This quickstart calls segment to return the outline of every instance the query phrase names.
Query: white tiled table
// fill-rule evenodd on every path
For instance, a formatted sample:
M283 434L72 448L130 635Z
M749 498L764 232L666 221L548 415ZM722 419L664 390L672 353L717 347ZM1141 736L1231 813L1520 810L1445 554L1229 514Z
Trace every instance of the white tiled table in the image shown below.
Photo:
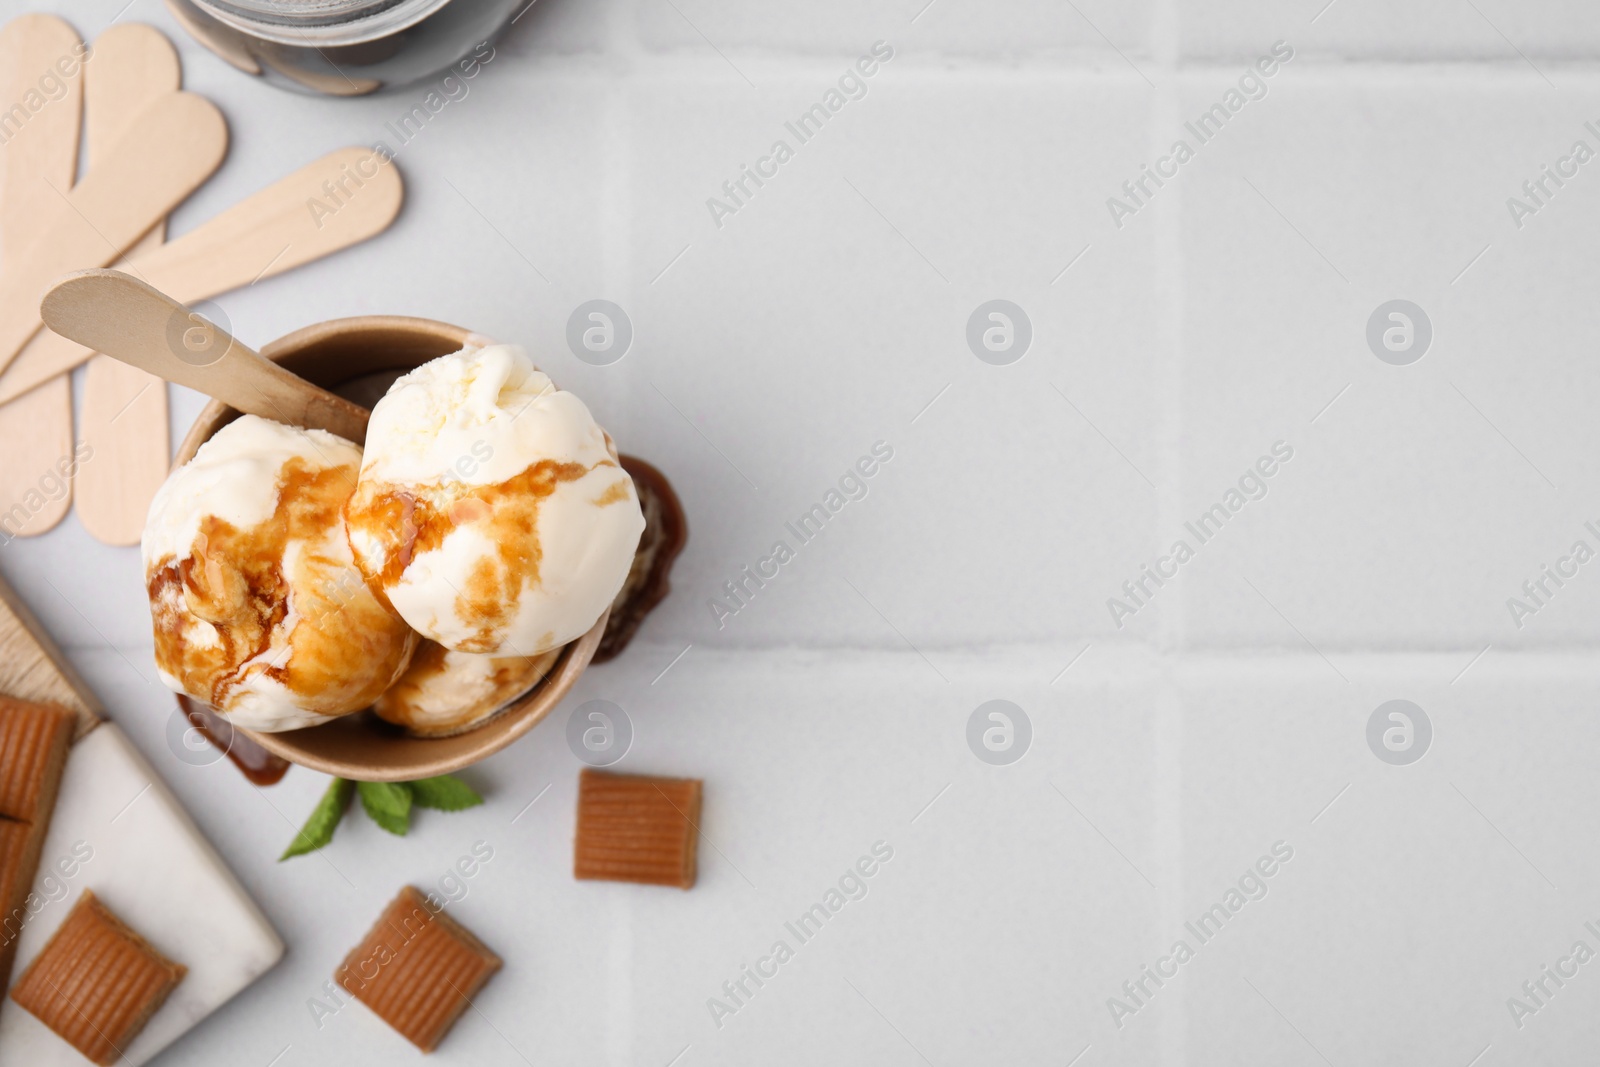
M1599 792L1600 562L1586 566L1518 629L1505 602L1600 521L1598 161L1517 229L1505 202L1600 119L1600 9L1579 0L1148 0L735 3L730 0L538 0L477 79L398 155L409 199L398 225L371 245L226 298L234 331L255 343L321 319L378 311L434 316L523 343L632 450L668 471L688 506L693 532L667 601L623 660L586 676L574 702L602 696L628 709L638 736L621 769L700 775L708 784L700 886L686 894L570 880L575 763L554 723L468 774L491 799L467 815L424 814L403 842L353 816L321 859L273 860L324 784L303 771L259 792L225 766L189 767L166 750L171 699L154 680L136 552L100 547L71 518L47 537L0 547L0 572L26 596L252 891L291 947L280 967L165 1055L162 1064L388 1064L411 1054L360 1007L317 1024L307 1003L401 882L432 883L477 839L496 850L454 912L508 962L436 1057L445 1063L608 1063L1495 1064L1586 1062L1600 1043L1600 963L1588 963L1518 1028L1506 1002L1600 923ZM176 233L324 150L378 140L426 89L337 103L287 95L245 79L176 33L189 85L221 104L234 132L229 162L173 222ZM880 440L895 456L795 560L720 629L707 603ZM739 1012L716 1026L706 1004L879 839L895 858ZM705 204L880 39L896 57L720 229ZM1279 39L1296 56L1121 229L1105 205ZM1106 605L1280 439L1296 450L1269 485L1119 630ZM1106 1006L1279 840L1294 858L1119 1029ZM563 342L567 316L597 296L622 304L637 330L632 351L609 368L580 363ZM1011 367L980 363L964 341L972 309L995 297L1021 304L1033 324L1033 348ZM1421 304L1435 329L1428 355L1406 368L1380 363L1364 340L1368 315L1395 297ZM981 764L964 742L968 714L997 697L1030 713L1033 748L1009 768ZM1420 763L1391 767L1367 748L1367 717L1393 697L1425 707L1435 735ZM48 4L98 33L124 0ZM171 25L156 0L135 0L122 17ZM178 391L174 424L186 426L201 400Z

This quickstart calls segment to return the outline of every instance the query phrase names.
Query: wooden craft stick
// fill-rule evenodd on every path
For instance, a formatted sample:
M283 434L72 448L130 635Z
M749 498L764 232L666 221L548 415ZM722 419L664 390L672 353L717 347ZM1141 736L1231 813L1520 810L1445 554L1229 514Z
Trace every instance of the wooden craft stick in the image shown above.
M87 363L78 435L89 458L78 470L75 492L79 520L90 534L108 545L138 544L150 501L167 474L171 452L166 385L158 377L99 354ZM87 143L91 161L108 154L143 111L163 97L179 90L182 74L176 50L162 33L145 24L126 23L113 26L98 38L84 72ZM162 221L128 253L132 257L162 246L166 226ZM1 418L14 405L0 406ZM47 334L42 330L30 347Z
M85 49L76 32L61 19L40 13L18 17L0 29L0 109L4 109L4 147L0 162L0 250L8 258L40 237L41 227L76 179L83 92L82 59ZM71 383L59 375L18 402L0 409L0 444L7 461L0 465L0 509L21 505L27 518L13 533L24 538L41 534L56 526L71 508L74 460Z
M83 56L87 50L72 27L55 16L29 13L0 27L0 109L6 117L0 131L3 142L3 183L0 187L0 235L6 257L25 249L41 236L41 224L60 207L60 200L76 180L79 137L83 103ZM58 84L58 98L44 95L46 84ZM31 93L42 104L35 111L26 103ZM12 104L21 105L21 112L11 111Z
M192 304L273 276L369 239L387 228L399 212L405 192L395 164L386 162L370 148L352 147L335 151L272 185L158 249L129 259L127 271L185 304ZM91 350L44 330L0 376L0 404L13 399L90 358Z
M40 326L38 295L52 280L69 271L113 262L216 170L226 152L227 128L219 111L210 102L192 94L176 92L145 111L130 130L41 221L39 237L13 255L10 249L0 270L0 367L6 366Z

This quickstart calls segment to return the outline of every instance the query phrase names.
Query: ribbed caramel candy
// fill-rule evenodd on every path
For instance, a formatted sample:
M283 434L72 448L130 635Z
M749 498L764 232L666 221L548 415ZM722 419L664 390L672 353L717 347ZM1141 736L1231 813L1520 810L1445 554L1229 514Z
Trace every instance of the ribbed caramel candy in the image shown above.
M696 880L697 837L703 784L698 780L617 774L586 769L580 775L575 846L574 874L577 879L613 880L691 888Z
M52 808L75 725L73 714L66 709L52 705L29 703L0 695L0 816L25 822L34 822Z
M8 976L26 913L25 901L37 864L39 841L30 824L0 817L0 900L6 910L0 916L0 982L4 982Z
M502 965L501 959L454 919L431 907L422 893L407 885L334 974L337 982L404 1037L426 1053L436 1048L471 1000Z
M25 903L31 889L76 722L73 713L56 705L37 704L0 696L0 989L8 982L18 944L18 936L27 913Z
M10 996L95 1064L111 1065L121 1058L123 1052L186 974L188 968L163 957L117 917L91 892L86 889L55 935L23 973Z

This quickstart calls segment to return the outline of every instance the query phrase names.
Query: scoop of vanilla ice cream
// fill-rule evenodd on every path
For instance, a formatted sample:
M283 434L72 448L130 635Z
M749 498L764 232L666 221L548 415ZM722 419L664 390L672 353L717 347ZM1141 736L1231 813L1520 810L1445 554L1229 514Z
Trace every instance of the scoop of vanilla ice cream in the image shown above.
M209 705L236 725L267 732L310 726L367 707L404 672L418 638L370 589L355 564L342 524L342 508L356 484L363 452L353 443L320 430L303 430L246 414L220 430L166 480L153 499L140 546L151 604L158 671L167 686Z
M454 651L430 641L422 641L404 675L374 703L374 711L381 719L402 726L415 736L448 737L483 725L526 693L550 671L561 656L559 648L534 657L505 657Z
M619 464L611 441L576 395L558 389L517 346L495 345L442 356L398 379L372 412L359 484L346 509L346 527L358 565L404 619L424 636L455 651L531 658L569 642L593 627L627 577L645 523L633 482Z

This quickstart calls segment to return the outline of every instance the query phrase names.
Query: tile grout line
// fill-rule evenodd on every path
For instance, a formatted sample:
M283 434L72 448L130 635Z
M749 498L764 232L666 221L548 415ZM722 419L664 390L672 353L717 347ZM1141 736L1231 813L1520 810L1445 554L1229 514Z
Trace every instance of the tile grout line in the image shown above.
M600 266L599 292L563 294L572 302L597 298L610 299L625 309L634 309L633 262L634 199L632 189L636 161L632 144L632 111L629 79L623 79L608 89L602 122L601 142L605 160L598 199L603 215L599 223ZM638 375L617 375L610 378L634 415L646 399L639 395Z
M1158 548L1167 531L1181 527L1183 454L1181 448L1183 416L1185 267L1182 243L1183 188L1180 182L1172 182L1154 207L1155 298L1161 301L1166 386L1162 396L1163 415L1157 437L1158 452L1156 528L1154 543ZM1179 127L1176 75L1178 21L1177 0L1159 0L1153 27L1155 61L1151 68L1159 74L1162 83L1148 112L1147 149L1158 154L1169 145L1172 130ZM1186 646L1184 582L1174 582L1159 606L1156 647L1163 654Z
M634 1064L636 1015L634 1007L635 943L635 901L634 896L620 893L612 896L609 905L609 937L607 947L607 987L605 1013L607 1024L603 1044L606 1061L615 1067L630 1067Z
M1149 642L1113 642L1100 635L1071 632L1052 639L988 643L924 644L919 647L957 659L1015 655L1060 673L1063 646L1078 648L1087 641L1096 652L1073 665L1069 678L1101 681L1118 676L1128 656L1143 656L1148 664L1165 663L1175 671L1224 670L1277 677L1298 666L1324 663L1315 653L1281 645L1204 646L1164 651ZM1369 645L1325 644L1320 646L1366 678L1376 671L1439 669L1444 685L1459 676L1470 678L1481 673L1486 659L1502 663L1497 678L1558 675L1600 684L1600 659L1594 655L1600 643L1590 642L1505 649L1491 642L1496 656L1485 658L1483 644L1374 651ZM797 644L793 643L712 645L695 642L696 656L831 656L855 654L865 657L915 655L900 642L865 645L858 643ZM103 655L128 659L153 656L150 644L115 642L59 645L68 658ZM636 641L630 648L658 650L662 662L683 651L682 646L667 638ZM1470 663L1470 674L1462 669Z
M917 58L905 59L907 75L912 81L991 76L1008 80L1054 79L1113 80L1140 85L1140 76L1109 57L1105 43L1088 42L1069 49L1027 49L1001 60L982 50L918 49ZM645 81L679 81L705 85L725 85L731 77L714 53L643 45L638 35L612 27L613 36L604 51L547 54L516 52L518 59L539 60L540 77L598 82L617 81L618 68L603 64L608 58L626 62L631 77ZM1485 75L1541 84L1539 76L1519 57L1459 55L1400 58L1373 53L1297 50L1295 66L1363 82L1375 72L1397 77L1458 76L1475 82ZM857 49L841 46L812 50L773 46L723 46L722 53L778 81L825 77L853 59ZM1259 48L1176 57L1176 43L1162 41L1156 49L1126 53L1142 68L1159 73L1234 76L1259 55ZM1540 65L1570 78L1600 78L1600 52L1576 58L1537 53L1532 56ZM1320 27L1294 23L1290 33L1317 32ZM707 66L707 55L717 67Z
M1163 666L1159 673L1158 724L1153 765L1155 786L1154 807L1157 814L1154 845L1157 856L1170 858L1170 866L1159 874L1163 888L1159 893L1160 932L1182 930L1184 881L1186 870L1182 815L1183 805L1183 760L1185 719L1182 694L1171 671ZM1172 991L1171 1012L1163 1012L1160 1022L1161 1064L1179 1067L1185 1062L1189 1008L1186 983L1176 983Z
M608 86L600 136L604 162L598 199L603 215L599 223L600 293L564 294L570 302L597 298L610 299L626 309L634 309L633 248L636 224L634 186L637 159L633 144L633 88L640 63L648 58L641 42L638 4L612 9L607 17L606 35L608 51L621 56L628 73ZM618 1066L633 1063L636 1023L633 983L636 970L635 901L631 895L617 895L610 904L610 935L606 961L607 986L605 1014L608 1034L603 1046L605 1061ZM611 376L618 393L610 400L637 421L646 402L637 375Z
M1183 183L1173 182L1155 208L1156 297L1165 304L1161 310L1167 363L1162 401L1164 416L1159 436L1155 546L1167 531L1181 527L1183 456L1181 446L1184 409L1184 304L1186 281L1182 237ZM1171 598L1158 606L1159 728L1155 758L1157 788L1154 845L1157 862L1169 861L1160 875L1159 910L1163 930L1181 929L1185 866L1182 813L1184 721L1182 701L1167 654L1186 645L1185 586L1177 581L1166 592ZM1153 158L1164 150L1172 129L1179 127L1178 74L1181 57L1180 0L1155 0L1150 29L1151 69L1159 83L1151 108L1146 141ZM1162 1012L1159 1042L1161 1063L1177 1067L1185 1062L1190 1007L1184 986L1177 986L1171 1012Z

